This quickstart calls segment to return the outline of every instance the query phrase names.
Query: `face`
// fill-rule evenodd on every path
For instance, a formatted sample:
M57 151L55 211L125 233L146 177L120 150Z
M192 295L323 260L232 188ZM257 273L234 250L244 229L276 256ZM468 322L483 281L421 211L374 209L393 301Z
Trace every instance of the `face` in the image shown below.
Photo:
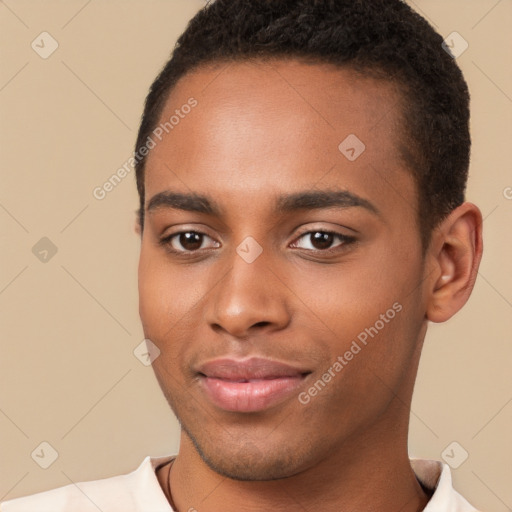
M145 335L161 350L153 365L157 379L186 436L209 467L233 479L266 480L291 476L339 455L349 456L346 448L371 429L392 437L392 426L408 417L407 407L396 408L396 395L402 404L409 401L416 369L416 357L424 332L425 304L421 284L424 274L416 212L415 183L398 154L399 96L391 84L372 80L326 65L278 61L233 63L200 69L182 78L168 100L160 122L175 118L148 155L145 180L145 218L139 268L140 313Z

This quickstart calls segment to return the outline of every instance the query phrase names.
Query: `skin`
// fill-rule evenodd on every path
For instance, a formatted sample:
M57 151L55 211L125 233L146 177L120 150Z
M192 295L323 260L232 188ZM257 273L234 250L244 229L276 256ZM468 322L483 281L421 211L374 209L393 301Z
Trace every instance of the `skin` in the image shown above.
M184 76L170 94L161 118L164 122L192 96L199 104L149 153L145 175L146 203L163 191L204 194L218 205L221 216L162 207L146 212L139 266L140 314L145 335L162 351L152 364L159 384L182 427L180 451L170 474L172 498L179 511L324 510L372 510L409 512L423 510L429 498L417 483L408 459L407 440L411 398L427 322L445 322L465 304L472 290L482 252L480 209L468 202L455 209L434 231L429 249L423 256L416 214L418 201L415 182L397 153L400 121L399 94L392 84L367 78L328 65L278 60L211 65ZM223 357L261 356L311 370L297 393L278 405L257 413L226 412L212 404L201 390L194 368L203 361ZM309 190L346 190L372 203L378 214L358 205L275 213L276 196ZM298 393L307 391L349 347L358 334L375 323L396 302L403 308L306 406L298 401ZM366 150L351 163L337 147L351 133L365 143ZM246 263L235 250L250 235L264 250L254 262ZM205 233L195 246L177 235L171 244L182 254L171 254L158 240L175 233L191 231ZM325 230L356 238L352 244L335 237L323 247L311 235ZM156 472L166 497L169 465Z

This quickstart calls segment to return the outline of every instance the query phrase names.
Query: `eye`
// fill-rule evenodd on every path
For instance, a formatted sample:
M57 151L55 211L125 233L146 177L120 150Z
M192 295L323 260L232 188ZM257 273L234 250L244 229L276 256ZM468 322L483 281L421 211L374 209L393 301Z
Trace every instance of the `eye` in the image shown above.
M330 231L320 230L316 230L314 231L310 231L302 234L297 240L305 239L307 241L309 236L309 243L310 247L304 246L298 246L301 248L313 251L332 252L339 250L344 246L349 245L357 240L353 237ZM332 248L333 242L337 239L341 242ZM297 246L297 242L294 242L293 246Z
M169 251L175 253L190 253L205 248L202 243L207 239L213 240L204 233L196 231L182 231L168 236L161 239L159 243ZM220 244L214 241L218 247Z
M316 230L302 233L290 247L296 247L310 251L329 253L338 251L343 249L343 247L351 244L357 240L353 237L339 233L323 230ZM214 247L219 247L220 244L204 233L197 231L182 231L166 236L160 240L159 244L165 247L167 251L176 254L183 254L187 255L206 248L204 243L210 240L215 244ZM339 243L333 247L332 245L337 239ZM306 244L300 244L301 239L306 241ZM307 243L309 236L309 244Z

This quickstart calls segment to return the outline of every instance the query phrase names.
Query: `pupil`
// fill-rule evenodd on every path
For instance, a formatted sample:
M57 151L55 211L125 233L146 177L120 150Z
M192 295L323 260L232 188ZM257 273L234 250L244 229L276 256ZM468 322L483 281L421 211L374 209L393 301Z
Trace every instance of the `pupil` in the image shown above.
M189 232L187 233L182 233L180 236L180 244L186 249L191 250L195 250L200 248L202 244L201 235L198 233Z
M331 233L317 232L313 234L313 246L318 249L324 249L329 248L333 241L333 235Z

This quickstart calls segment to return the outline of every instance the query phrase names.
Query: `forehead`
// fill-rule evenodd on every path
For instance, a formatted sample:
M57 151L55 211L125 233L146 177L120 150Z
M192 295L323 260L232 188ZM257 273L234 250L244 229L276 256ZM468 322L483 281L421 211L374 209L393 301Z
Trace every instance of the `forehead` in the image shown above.
M234 200L238 196L241 209L248 199L256 200L263 191L296 190L325 186L340 189L350 189L363 197L382 195L383 188L397 187L401 196L415 195L411 174L404 168L398 151L400 120L400 95L392 83L364 77L349 69L343 69L327 64L314 64L291 60L220 63L197 69L181 79L171 93L160 118L160 126L167 126L148 157L146 167L146 205L152 195L167 188L221 195ZM196 103L192 109L182 108L192 101Z

